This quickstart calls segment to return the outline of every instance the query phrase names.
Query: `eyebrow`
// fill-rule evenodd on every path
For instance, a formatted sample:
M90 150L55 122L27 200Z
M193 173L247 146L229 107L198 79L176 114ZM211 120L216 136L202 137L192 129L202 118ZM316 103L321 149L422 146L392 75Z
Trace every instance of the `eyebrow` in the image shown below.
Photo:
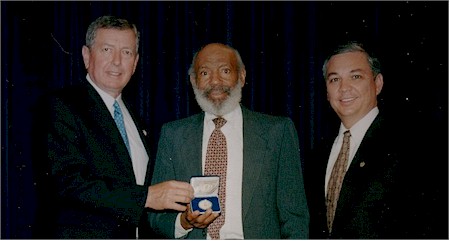
M364 72L364 70L360 68L352 70L351 69L350 73L360 72Z
M328 73L326 77L328 78L333 75L339 75L335 72L330 72L332 73Z
M358 69L354 69L349 72L351 73L364 72L364 70L360 68L356 68ZM327 79L329 76L336 75L340 75L336 72L331 72L327 74Z

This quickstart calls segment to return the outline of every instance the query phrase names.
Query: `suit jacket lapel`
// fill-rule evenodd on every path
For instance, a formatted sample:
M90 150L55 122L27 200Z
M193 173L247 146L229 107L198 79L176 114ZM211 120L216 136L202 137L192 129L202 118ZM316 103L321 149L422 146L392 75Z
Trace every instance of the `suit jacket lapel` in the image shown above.
M264 163L268 143L267 137L264 134L264 130L258 121L248 109L241 107L243 116L243 164L242 207L243 212L242 215L243 220L244 220L249 211L252 198L254 192L258 192L255 187L259 181L260 171Z
M376 141L378 137L379 130L378 129L381 121L380 114L379 114L370 126L365 135L355 155L350 164L350 166L345 176L340 194L339 202L337 207L336 214L337 217L341 209L352 208L352 201L355 194L357 195L359 194L357 190L355 190L361 183L360 179L365 179L373 169L373 165L377 164L373 162L376 161L376 155L373 151L376 145L371 142L378 143L380 142Z
M132 111L129 111L129 113L132 119L136 126L139 136L142 141L148 155L149 155L149 159L152 150L150 149L150 145L148 145L147 140L149 134L147 130L143 129L140 125L140 123L136 117L134 115ZM123 101L128 110L130 110L131 109L129 104L124 100Z
M185 161L178 164L185 166L180 170L186 170L187 173L197 173L197 175L202 175L202 147L203 131L204 113L194 115L192 121L184 128L183 141L184 144L180 145L181 153L184 153Z
M153 156L152 158L153 151L147 141L148 139L147 140L149 133L145 129L141 128L140 123L136 117L134 115L132 111L128 111L136 127L140 138L143 144L149 158L147 165L145 180L146 185L149 185L151 180L151 176L153 171L153 166L154 162L152 160ZM123 101L128 110L131 110L130 106L124 99ZM131 163L131 159L130 157L130 161Z
M376 146L372 146L371 142L372 143L377 137L379 126L382 120L380 113L374 120L368 129L355 155L350 164L349 170L356 171L359 169L364 167L368 162L370 163L372 155L371 156L369 152L373 150ZM369 153L369 155L366 154Z
M92 131L95 132L101 132L104 137L104 141L109 141L114 148L115 152L117 156L115 165L119 168L120 167L124 171L128 172L124 176L134 177L134 173L131 161L131 158L113 119L111 115L103 101L100 96L92 86L88 82L86 85L86 98L81 97L80 99L84 99L86 102L86 104L80 108L86 108L86 112L87 120L90 120L92 125L94 127ZM125 159L127 161L122 161Z

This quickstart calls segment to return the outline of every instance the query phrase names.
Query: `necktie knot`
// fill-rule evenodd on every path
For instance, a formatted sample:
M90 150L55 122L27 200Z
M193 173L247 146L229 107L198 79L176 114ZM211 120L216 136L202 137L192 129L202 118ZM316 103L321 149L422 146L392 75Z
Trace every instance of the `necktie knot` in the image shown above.
M348 130L343 133L344 134L343 138L342 147L345 147L346 148L346 152L347 152L348 152L349 144L351 135L350 130ZM346 153L344 153L346 154L348 153Z
M225 125L227 121L225 121L227 120L221 117L216 117L218 118L213 119L214 125L215 123L215 128L218 129L219 129Z
M114 115L117 116L122 116L121 110L119 105L117 101L115 101L113 106L114 108Z
M348 142L349 141L349 137L351 136L350 130L348 130L344 132L344 142Z

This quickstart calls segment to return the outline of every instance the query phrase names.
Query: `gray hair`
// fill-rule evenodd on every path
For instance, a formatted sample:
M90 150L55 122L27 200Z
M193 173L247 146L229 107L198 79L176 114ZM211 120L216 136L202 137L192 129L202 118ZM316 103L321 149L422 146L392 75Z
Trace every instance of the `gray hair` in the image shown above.
M115 17L116 16L101 16L89 25L86 35L86 46L90 48L94 43L94 42L96 35L98 29L111 29L126 30L130 29L133 30L136 36L136 52L138 52L140 36L140 33L137 28L135 24L128 21L128 20Z
M239 53L236 49L228 45L217 43L218 44L232 51L236 57L237 61L237 71L240 72L241 70L245 70L245 66ZM193 77L194 79L196 78L195 65L198 55L198 53L206 46L210 44L207 44L199 49L196 53L195 51L192 61L192 62L188 71L188 75Z
M380 73L381 73L381 65L378 59L372 56L367 53L362 44L355 42L351 42L344 45L339 46L325 61L322 68L323 76L326 81L327 65L328 63L331 58L332 57L339 54L353 52L361 52L365 54L372 71L373 75L376 76Z

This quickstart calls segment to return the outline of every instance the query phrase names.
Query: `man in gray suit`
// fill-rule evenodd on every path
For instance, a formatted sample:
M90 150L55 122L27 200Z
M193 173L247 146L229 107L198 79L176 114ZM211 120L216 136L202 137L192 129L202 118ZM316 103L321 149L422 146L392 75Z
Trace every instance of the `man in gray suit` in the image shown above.
M191 177L205 175L205 165L208 141L214 129L213 118L222 117L227 121L221 129L226 138L227 147L226 196L225 201L226 213L213 212L210 207L203 213L192 211L189 203L186 212L155 212L150 214L150 222L155 231L169 238L213 239L210 233L211 225L218 220L219 215L225 216L224 225L219 229L220 239L303 239L308 238L309 214L304 190L297 132L293 123L289 118L271 116L251 111L240 105L241 90L245 83L246 71L238 51L231 47L220 43L214 43L204 46L194 57L189 73L197 101L204 112L190 117L165 124L161 131L152 183L156 184L167 180L190 181Z

